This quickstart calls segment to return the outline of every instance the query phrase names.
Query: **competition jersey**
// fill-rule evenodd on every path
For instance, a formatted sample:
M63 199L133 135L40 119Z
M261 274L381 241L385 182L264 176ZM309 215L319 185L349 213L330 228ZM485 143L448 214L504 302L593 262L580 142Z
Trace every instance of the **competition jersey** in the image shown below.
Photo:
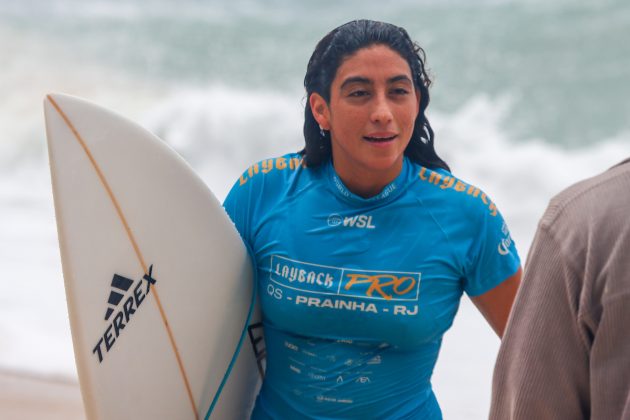
M267 356L265 378L252 415L253 419L317 419L350 418L441 419L441 411L433 393L430 380L444 333L451 326L463 292L475 296L485 293L516 272L520 262L508 229L494 203L479 189L456 178L443 169L431 170L405 159L400 175L375 197L364 199L350 192L341 181L330 162L311 168L304 168L300 154L291 154L257 163L244 172L227 197L224 206L256 259Z

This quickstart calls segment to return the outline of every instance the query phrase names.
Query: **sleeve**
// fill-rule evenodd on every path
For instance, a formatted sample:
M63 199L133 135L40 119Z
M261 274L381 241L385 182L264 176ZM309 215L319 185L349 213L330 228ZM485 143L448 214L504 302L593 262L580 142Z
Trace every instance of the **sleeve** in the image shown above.
M490 419L580 419L589 417L588 397L589 389L589 360L578 322L579 289L576 285L578 276L560 251L560 246L549 231L540 225L528 258L524 277L512 310L509 323L502 341L494 373Z
M472 235L473 238L466 257L464 289L468 295L472 297L480 295L492 289L515 273L520 266L520 259L507 225L495 205L483 194L485 201L476 202L476 208L472 209L476 212L477 216L470 224L476 229ZM479 206L480 202L489 203L484 206Z
M255 212L254 205L256 201L252 197L254 193L254 180L247 178L247 172L245 172L234 184L224 201L223 206L246 245L252 246L252 219Z

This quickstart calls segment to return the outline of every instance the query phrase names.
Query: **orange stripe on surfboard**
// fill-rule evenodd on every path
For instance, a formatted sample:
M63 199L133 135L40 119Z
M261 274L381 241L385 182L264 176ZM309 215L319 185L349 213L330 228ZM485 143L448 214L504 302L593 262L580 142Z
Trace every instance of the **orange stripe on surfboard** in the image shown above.
M148 275L148 269L143 256L136 241L132 231L128 224L121 207L116 198L99 166L85 142L70 120L50 94L47 98L72 132L74 136L85 152L115 208L121 222L122 223L144 273ZM160 315L168 335L170 343L175 355L182 378L184 382L190 403L196 420L200 419L199 417L190 384L186 373L171 329L160 299L156 285L153 288L155 299Z

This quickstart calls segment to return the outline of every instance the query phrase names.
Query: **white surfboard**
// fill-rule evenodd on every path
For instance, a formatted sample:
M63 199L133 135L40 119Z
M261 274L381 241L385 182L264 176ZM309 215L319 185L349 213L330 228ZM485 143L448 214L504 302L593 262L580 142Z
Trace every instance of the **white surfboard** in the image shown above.
M105 109L71 96L52 94L45 98L45 115L55 208L68 308L76 362L86 412L88 419L203 419L212 404L211 419L244 419L249 415L262 369L256 358L263 354L259 313L253 310L254 292L251 264L245 247L220 203L184 161L162 141L137 125Z

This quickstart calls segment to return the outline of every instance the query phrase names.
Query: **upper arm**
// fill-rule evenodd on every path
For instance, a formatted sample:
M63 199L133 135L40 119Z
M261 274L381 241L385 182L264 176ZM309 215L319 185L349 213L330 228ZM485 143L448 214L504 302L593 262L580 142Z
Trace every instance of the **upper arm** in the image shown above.
M503 336L507 322L516 293L520 284L522 273L522 269L519 267L516 273L511 276L492 289L480 295L470 298L499 337Z
M252 186L252 182L243 182L246 172L240 179L236 181L223 203L223 206L241 236L247 244L250 240L251 222L251 217L254 212L253 206L256 201L252 196L253 192Z
M479 310L499 337L503 335L515 296L521 281L522 271L516 246L505 221L494 204L490 200L489 205L494 211L482 207L483 212L472 213L476 216L472 224L476 229L472 237L471 245L467 253L464 289Z

